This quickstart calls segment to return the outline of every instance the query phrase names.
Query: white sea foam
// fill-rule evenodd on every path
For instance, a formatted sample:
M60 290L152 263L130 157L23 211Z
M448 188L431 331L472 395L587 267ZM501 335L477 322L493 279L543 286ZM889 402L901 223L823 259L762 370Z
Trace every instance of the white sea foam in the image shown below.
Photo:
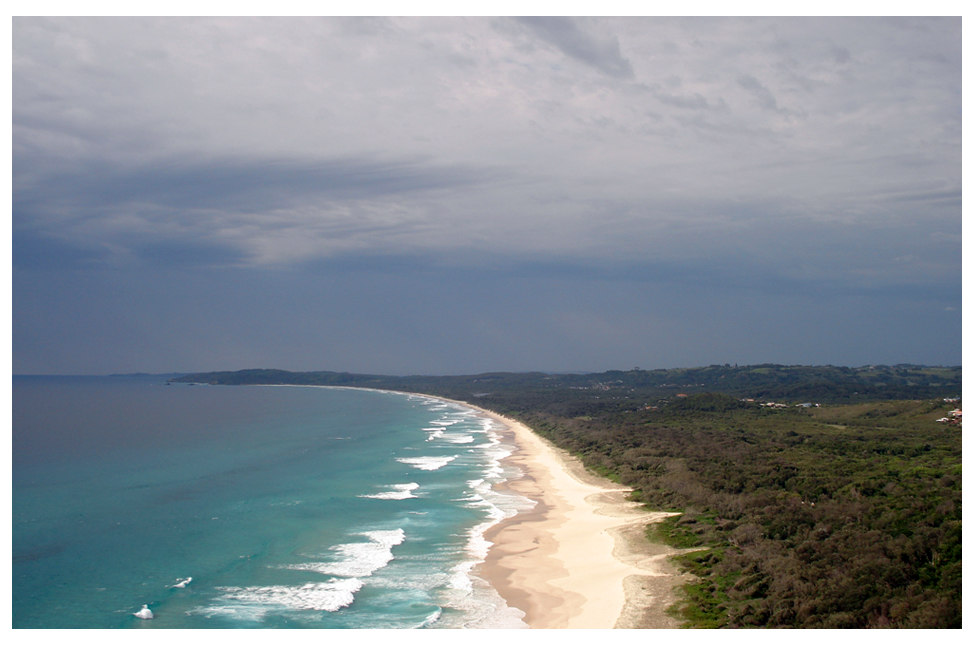
M448 591L446 605L459 612L457 614L445 615L436 623L431 626L436 628L499 629L526 629L530 627L524 622L525 613L517 608L508 606L504 599L489 585L482 579L474 575L470 575L471 586L464 590Z
M293 569L312 569L319 573L347 576L359 566L368 578L370 589L413 591L427 590L436 597L443 611L435 611L420 620L421 626L433 628L525 628L524 613L507 605L493 588L476 574L475 567L484 560L491 544L484 536L487 530L501 520L534 506L535 502L511 492L497 492L493 486L520 475L516 468L501 463L515 448L502 442L502 425L466 407L428 399L426 408L434 419L421 424L426 441L438 446L455 446L458 455L449 456L400 457L396 461L424 471L434 471L452 463L461 473L471 469L462 490L453 489L453 499L477 511L481 522L462 531L455 544L424 557L419 555L399 556L392 562L392 549L388 550L388 561L375 546L371 557L367 557L369 542L334 547L337 559L324 558L318 563L300 564ZM368 497L412 495L415 490L399 485ZM448 484L424 483L423 493L436 497L436 487L451 488ZM375 570L365 564L373 557L379 566Z
M442 573L436 586L443 598L442 607L451 609L431 624L430 628L526 628L523 612L508 605L489 584L475 574L474 568L485 559L491 544L484 536L486 531L500 521L521 511L530 510L536 503L523 496L510 492L498 492L493 485L521 475L516 468L502 465L502 460L513 452L514 446L502 443L498 427L483 418L476 418L477 423L466 423L455 430L442 436L443 441L463 437L471 447L467 452L458 456L457 465L477 469L477 476L465 481L466 489L465 495L455 500L479 512L483 521L463 533L463 546L457 555L450 559L456 562ZM472 444L476 433L486 434L486 441Z
M438 607L438 608L423 620L417 628L426 628L432 625L439 620L442 615L442 609Z
M405 539L405 533L403 529L364 532L359 535L369 538L368 542L347 543L334 546L329 549L337 554L337 560L310 562L281 566L286 569L312 571L327 575L365 578L384 567L393 559L392 548L402 543Z
M418 497L411 493L420 486L416 483L410 483L406 484L396 484L391 486L389 491L373 494L360 495L361 498L366 498L392 500L401 500Z
M194 611L209 617L220 615L255 621L260 621L268 612L293 611L319 611L334 612L353 603L355 593L362 587L362 582L354 578L350 579L335 579L322 583L310 583L299 586L262 586L217 588L224 594L216 600L216 604Z
M456 459L459 456L440 456L436 457L430 456L425 457L411 458L397 458L396 461L413 466L418 469L426 471L430 471L437 470Z
M502 443L501 426L493 420L469 409L460 408L460 414L446 413L439 419L426 424L427 441L462 443L469 447L468 451L456 456L456 465L462 468L474 468L477 474L466 481L467 491L461 502L479 511L483 521L464 532L461 550L449 559L455 563L438 573L428 569L420 581L415 570L401 583L394 582L402 575L392 566L375 575L391 586L419 586L424 589L438 590L443 601L440 605L450 612L437 613L435 620L427 624L430 628L527 628L522 611L509 606L490 585L474 573L474 568L484 560L491 545L484 537L485 532L501 520L534 507L534 501L514 493L496 491L493 485L521 475L517 468L503 465L501 461L513 452L514 446ZM404 458L399 461L421 468L439 468L444 465L443 458Z
M474 442L474 437L470 435L454 434L443 434L442 439L447 442L453 444L469 444Z

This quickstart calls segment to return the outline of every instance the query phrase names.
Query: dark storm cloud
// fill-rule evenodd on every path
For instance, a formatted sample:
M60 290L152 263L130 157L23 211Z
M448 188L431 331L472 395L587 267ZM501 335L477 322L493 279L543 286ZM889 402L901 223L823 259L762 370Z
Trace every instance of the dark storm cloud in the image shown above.
M710 282L704 273L695 281L644 280L637 271L624 281L612 273L552 265L543 269L500 264L494 269L439 268L401 257L390 262L375 258L350 266L334 261L313 271L197 271L171 267L147 274L68 272L52 283L35 273L22 275L14 323L15 353L34 347L35 365L60 365L63 372L132 372L131 365L153 365L156 372L279 367L300 371L325 369L388 374L469 374L494 370L544 370L563 371L706 365L749 357L748 362L863 364L911 362L952 363L960 324L960 312L946 312L933 293L920 300L897 295L892 306L888 294L833 292L810 297L808 292L770 289L760 284L746 290L730 289L728 281ZM59 324L60 318L76 321L71 327ZM92 343L103 336L112 343Z

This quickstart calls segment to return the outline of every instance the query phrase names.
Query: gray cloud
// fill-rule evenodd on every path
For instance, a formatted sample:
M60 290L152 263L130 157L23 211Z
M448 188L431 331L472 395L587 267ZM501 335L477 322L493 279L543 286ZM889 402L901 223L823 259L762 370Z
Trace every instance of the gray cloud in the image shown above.
M12 111L15 356L22 366L59 356L43 345L62 331L57 304L71 302L74 321L87 315L62 284L97 295L129 322L147 305L136 287L140 282L185 316L199 307L213 320L225 320L233 303L216 297L223 279L236 286L261 277L263 306L302 312L302 300L319 295L332 311L359 311L357 300L390 298L384 279L418 285L411 293L431 306L421 285L457 296L467 309L450 319L471 334L437 328L457 341L444 353L410 359L443 370L477 334L497 340L491 355L515 359L535 346L548 348L536 368L556 367L562 354L595 366L597 353L625 357L643 330L659 326L678 336L689 353L696 345L687 320L721 313L745 339L738 348L766 361L753 317L793 324L859 298L873 307L853 307L880 327L900 316L929 327L877 336L905 347L961 346L952 321L924 318L960 307L961 237L961 20L954 18L771 18L765 19L599 18L455 19L15 18L13 22ZM528 316L506 350L501 319L483 314L467 285L502 303L508 283ZM393 320L368 310L380 351L367 347L366 336L335 323L329 333L359 338L358 351L389 357L402 337ZM837 350L825 360L840 364L842 345L803 323L792 340L814 357L816 342ZM207 290L181 306L175 274L189 266ZM304 349L289 356L305 356L315 343L314 323L294 323ZM598 329L621 343L586 351L583 339ZM763 326L785 357L789 335ZM99 315L93 308L80 328L97 337ZM423 330L423 314L403 303L411 327ZM151 326L135 335L135 340L170 334ZM341 274L358 288L346 290L327 277ZM302 288L286 291L287 277L301 276ZM852 318L836 334L859 335ZM257 341L240 328L237 348ZM549 326L553 337L541 340L533 326ZM586 299L570 305L574 282Z
M752 94L763 109L778 111L779 107L775 98L769 89L760 83L754 76L748 75L743 75L738 78L738 84Z
M14 267L32 269L47 272L70 271L82 266L101 263L106 259L107 250L94 245L79 244L41 233L16 229L12 241L12 259Z
M498 179L499 173L484 169L437 166L419 161L384 162L361 159L341 159L304 161L272 158L260 159L195 159L177 158L125 166L98 159L24 181L16 199L24 203L70 199L88 208L130 203L149 204L182 209L223 208L258 212L292 206L318 196L339 200L351 200L467 186Z
M591 66L612 77L627 79L633 78L634 74L630 62L622 56L618 39L610 36L597 36L581 29L575 19L564 17L523 17L516 20L527 26L542 40L556 47L567 56Z
M130 257L179 263L189 259L210 264L236 264L260 261L262 254L253 244L277 235L307 243L317 238L335 239L402 228L406 222L390 208L382 208L383 201L404 199L405 195L430 194L500 179L498 172L487 169L437 166L420 161L384 162L353 159L303 161L272 159L166 159L127 167L98 159L45 174L40 168L23 169L13 204L14 228L36 242L21 244L14 258L16 264L37 263L30 250L47 257L46 244L78 250L65 256L86 264L96 259L118 260ZM282 260L276 252L270 260Z
M658 93L656 96L662 103L680 108L695 109L706 109L710 107L706 98L698 93L691 95L677 95Z

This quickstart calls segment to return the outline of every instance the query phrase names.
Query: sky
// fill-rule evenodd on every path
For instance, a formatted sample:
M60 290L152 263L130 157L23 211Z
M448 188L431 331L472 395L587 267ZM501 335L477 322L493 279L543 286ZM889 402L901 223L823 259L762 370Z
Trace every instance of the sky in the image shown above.
M594 371L766 363L852 366L906 363L960 366L962 353L962 18L13 18L12 22L12 362L14 374L158 373L269 368L391 374L470 374L492 371Z

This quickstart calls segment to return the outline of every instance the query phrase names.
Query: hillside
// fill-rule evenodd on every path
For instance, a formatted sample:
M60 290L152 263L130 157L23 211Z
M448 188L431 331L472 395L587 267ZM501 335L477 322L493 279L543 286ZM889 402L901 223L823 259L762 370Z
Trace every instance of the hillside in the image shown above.
M738 397L771 400L810 401L821 403L849 403L896 399L923 399L961 395L961 367L931 367L911 365L871 366L853 368L830 366L786 366L769 364L757 366L715 366L676 369L613 371L586 374L490 373L462 376L388 376L333 372L293 372L269 369L200 373L176 378L171 381L233 385L277 383L366 387L430 393L461 399L475 399L501 406L544 406L550 403L625 401L647 403L681 394L719 392Z

